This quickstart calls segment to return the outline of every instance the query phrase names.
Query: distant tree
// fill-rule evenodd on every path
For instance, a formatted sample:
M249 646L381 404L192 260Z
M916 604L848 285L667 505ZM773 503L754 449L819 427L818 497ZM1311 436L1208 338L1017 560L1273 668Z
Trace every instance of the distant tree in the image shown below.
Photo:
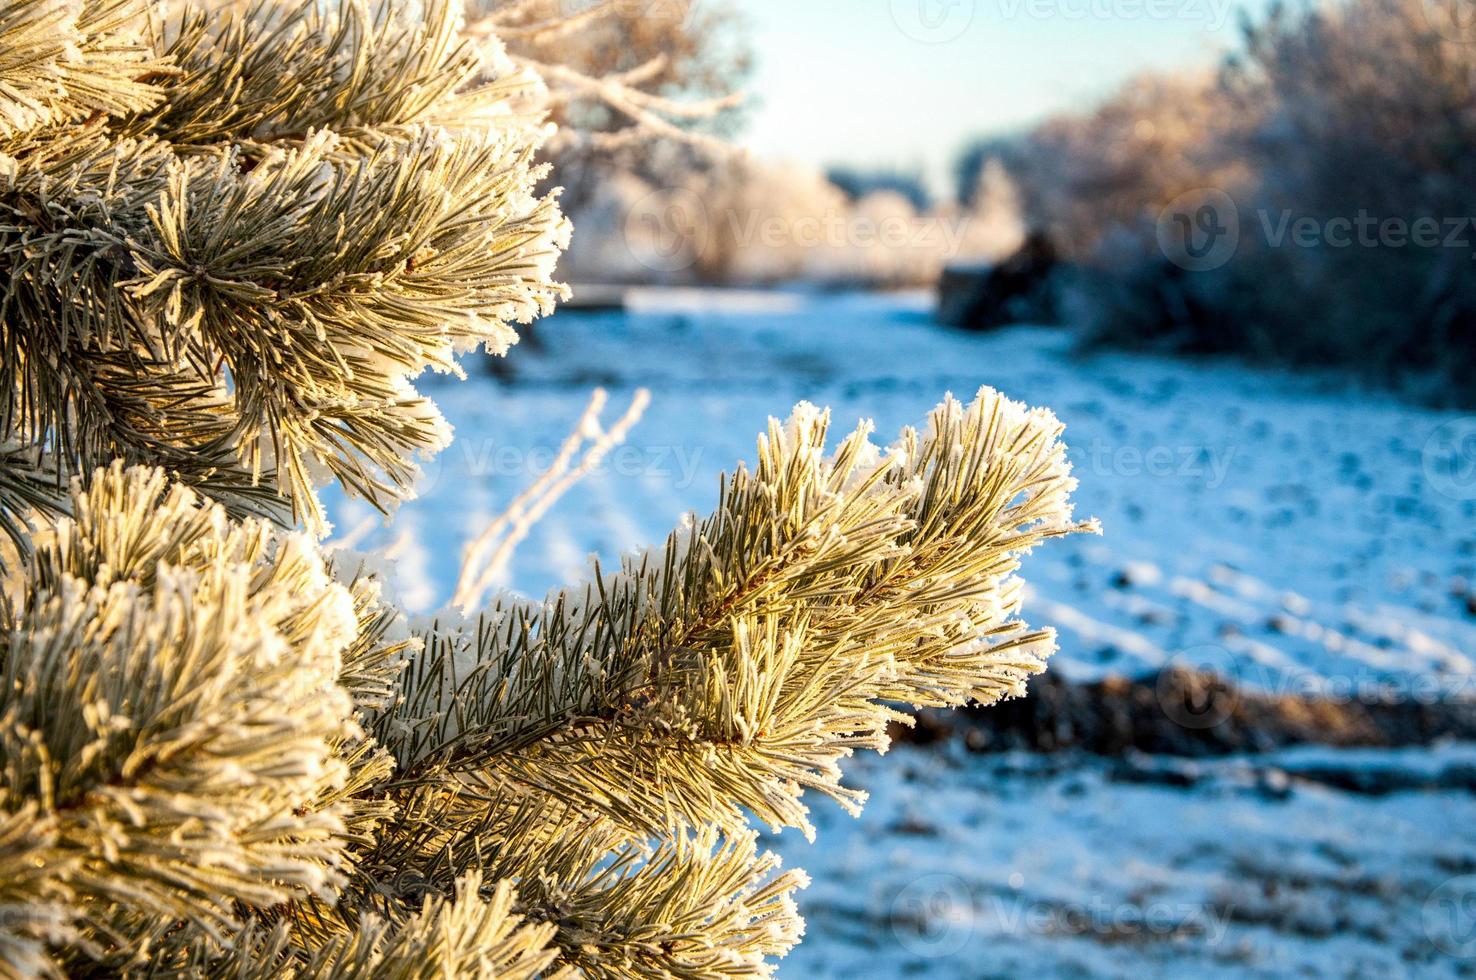
M630 172L659 186L671 186L729 150L710 139L733 134L746 114L740 93L753 66L742 19L729 0L473 0L473 31L490 33L502 42L514 62L538 72L550 91L544 103L559 128L543 151L554 162L566 209L578 215L612 172Z
M892 170L869 170L848 166L832 166L826 170L826 178L854 202L876 192L892 192L906 198L914 210L921 212L931 208L934 200L921 173Z
M958 155L953 167L956 199L965 206L973 206L979 192L985 169L992 162L997 162L1007 173L1018 178L1029 176L1021 173L1028 150L1028 133L1016 133L979 139L968 143Z

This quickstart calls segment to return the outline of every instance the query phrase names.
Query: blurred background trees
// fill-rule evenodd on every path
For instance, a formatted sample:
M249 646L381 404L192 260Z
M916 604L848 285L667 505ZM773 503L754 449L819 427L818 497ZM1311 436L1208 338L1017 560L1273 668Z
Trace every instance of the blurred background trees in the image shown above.
M960 191L968 191L991 160L1003 166L1021 187L1025 220L1048 234L1077 266L1069 306L1095 340L1200 352L1236 352L1294 363L1339 365L1469 402L1476 337L1476 279L1469 273L1476 244L1476 130L1476 38L1459 37L1431 0L1350 0L1332 5L1277 4L1263 18L1245 25L1243 47L1214 72L1146 75L1127 84L1090 113L1053 119L1016 137L980 141L960 156ZM1185 269L1168 258L1159 242L1159 224L1181 195L1220 191L1234 204L1215 217L1237 225L1239 246L1216 268ZM1308 230L1301 242L1290 233L1300 220Z
M1470 398L1469 372L1476 349L1476 279L1468 271L1476 241L1476 43L1455 9L1439 0L1340 0L1277 3L1245 22L1237 49L1220 62L1139 74L1086 110L1049 118L1026 130L974 139L959 153L953 188L930 186L919 172L836 161L829 167L753 159L715 139L740 134L746 115L741 92L756 63L738 5L689 0L580 2L575 16L552 28L561 0L492 3L482 15L506 40L509 56L545 74L563 134L550 147L567 208L584 231L564 261L564 275L576 282L932 287L948 266L1001 263L1034 231L1061 257L1059 310L1092 341L1343 367L1432 396ZM1239 239L1222 262L1188 268L1166 253L1160 236L1174 209L1209 191L1219 196L1214 219Z

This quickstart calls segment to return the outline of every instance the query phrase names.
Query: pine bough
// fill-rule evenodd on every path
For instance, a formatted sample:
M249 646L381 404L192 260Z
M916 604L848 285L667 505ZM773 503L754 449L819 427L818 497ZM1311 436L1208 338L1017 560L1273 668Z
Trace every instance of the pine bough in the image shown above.
M883 749L905 706L950 706L1019 694L1053 648L1053 636L1020 623L1019 558L1045 539L1095 527L1070 517L1071 480L1057 421L985 390L968 406L949 399L884 449L863 426L829 446L827 414L804 404L760 438L756 464L723 478L718 508L674 531L665 543L539 601L503 597L478 614L410 623L383 594L371 560L320 552L324 518L314 489L330 479L385 509L409 492L417 455L442 448L450 430L411 379L480 345L498 353L563 294L551 274L568 232L553 196L539 196L537 82L463 39L454 4L232 2L154 10L135 0L0 0L0 520L6 576L0 606L0 975L282 977L729 977L766 975L803 932L791 894L805 879L759 849L748 819L812 833L802 798L811 789L857 811L865 795L843 785L839 763L857 749Z

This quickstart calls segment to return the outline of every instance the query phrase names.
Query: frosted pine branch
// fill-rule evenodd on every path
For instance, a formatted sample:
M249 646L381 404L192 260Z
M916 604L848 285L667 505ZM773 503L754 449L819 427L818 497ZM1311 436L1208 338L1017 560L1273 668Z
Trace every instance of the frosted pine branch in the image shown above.
M403 766L473 768L522 792L533 792L598 812L634 833L652 834L674 824L743 826L742 807L775 826L809 827L799 795L811 787L858 807L862 798L841 786L837 762L858 748L886 748L885 726L899 716L886 702L950 706L1019 694L1026 676L1042 670L1053 639L1018 622L1020 591L1013 575L1023 554L1047 538L1095 527L1071 521L1068 497L1073 486L1056 422L985 391L968 409L950 400L935 410L927 434L908 431L884 454L860 427L829 457L823 453L829 418L806 406L762 440L758 468L724 479L720 509L669 538L664 548L631 559L580 589L558 591L540 603L504 599L465 625L433 623L425 632L426 656L406 675L406 699L375 726Z
M748 819L809 831L808 790L857 810L865 795L843 784L841 763L858 749L881 749L908 705L947 706L1017 695L1052 650L1052 634L1021 622L1020 560L1041 542L1096 526L1075 521L1060 424L986 389L967 407L951 399L883 449L864 425L830 448L828 414L805 404L760 438L756 461L721 480L717 508L650 549L539 601L504 595L478 611L409 624L377 571L386 556L323 555L320 487L332 481L387 511L412 490L417 461L450 441L450 428L414 384L426 370L456 374L474 349L499 354L565 294L552 275L569 230L534 158L546 134L542 107L586 97L663 133L725 106L653 95L669 64L643 56L604 75L523 52L521 69L488 38L469 37L459 3L175 0L157 8L125 0L0 0L0 768L0 972L14 976L699 978L768 976L804 929L791 896L806 880L760 850ZM530 525L626 434L647 404L644 392L606 429L598 398L557 461L471 548L456 598L474 609ZM609 15L546 19L546 0L498 8L522 39L574 38ZM559 91L540 94L535 61Z

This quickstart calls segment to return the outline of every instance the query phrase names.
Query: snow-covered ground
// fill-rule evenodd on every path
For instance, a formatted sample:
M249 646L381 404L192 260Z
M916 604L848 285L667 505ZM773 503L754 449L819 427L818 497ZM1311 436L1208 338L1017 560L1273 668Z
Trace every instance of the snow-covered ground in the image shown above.
M816 846L785 837L778 850L815 878L800 902L809 927L806 940L783 965L780 976L841 978L1286 977L1423 977L1476 975L1476 806L1466 793L1400 793L1374 798L1296 783L1297 755L1210 763L1193 789L1116 781L1107 763L1057 763L1037 757L979 757L951 751L905 748L881 758L856 759L849 777L873 796L859 821L830 806L818 814ZM1365 752L1341 765L1428 765L1435 754L1447 765L1470 765L1476 758L1470 750L1450 748L1433 752Z
M609 388L613 406L644 385L654 401L631 440L557 507L516 553L505 584L533 594L582 576L591 552L604 558L661 539L686 511L712 505L719 473L747 457L768 415L784 415L801 398L832 407L837 428L873 417L881 437L921 418L946 390L966 398L985 383L1062 417L1081 483L1077 513L1101 517L1106 537L1057 542L1026 560L1029 620L1061 628L1057 668L1079 678L1150 670L1171 662L1218 670L1258 688L1335 696L1476 696L1476 456L1476 419L1435 413L1325 377L1296 377L1225 364L1113 354L1081 358L1068 331L1022 327L982 336L950 332L929 323L929 297L643 293L628 313L565 313L537 325L538 342L510 354L511 385L473 363L471 381L425 384L457 429L457 442L428 468L422 496L362 543L393 548L402 593L411 605L431 609L448 599L462 544L546 466L595 385ZM786 972L795 976L1067 976L1085 973L1420 975L1476 964L1476 864L1476 804L1464 793L1413 793L1373 799L1308 787L1270 795L1228 771L1189 790L1118 782L1093 766L1002 775L980 760L908 751L883 761L857 760L853 777L873 791L873 805L859 822L823 807L821 844L785 837L777 846L818 878L805 903L813 933ZM335 499L339 532L369 528L367 507ZM1409 755L1368 762L1406 766Z

